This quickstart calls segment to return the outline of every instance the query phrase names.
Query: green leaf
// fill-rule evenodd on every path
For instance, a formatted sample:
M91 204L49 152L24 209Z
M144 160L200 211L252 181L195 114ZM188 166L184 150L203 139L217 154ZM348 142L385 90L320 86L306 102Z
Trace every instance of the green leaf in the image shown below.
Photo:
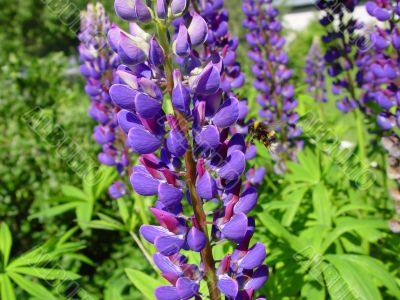
M3 266L7 266L9 260L12 244L12 238L10 230L7 224L3 222L0 225L0 252L2 253L3 259Z
M120 215L122 220L123 220L124 224L129 225L129 211L125 200L122 196L122 198L117 199L117 202L119 210Z
M330 216L331 209L331 205L329 197L329 193L327 189L323 183L319 183L313 190L312 198L313 202L314 211L317 217L317 220L319 224L324 226L331 227L331 214Z
M24 290L31 295L40 299L53 300L58 300L52 295L53 294L40 284L35 282L30 281L26 279L22 276L16 273L12 272L8 272L8 273L11 278L20 288Z
M55 206L52 207L36 213L31 215L28 219L33 219L42 217L47 218L53 217L64 213L67 211L74 209L79 205L80 205L80 202L70 202L68 203L67 203Z
M375 208L370 205L366 204L349 204L342 207L336 212L336 216L340 216L342 214L346 213L350 211L357 211L362 210L370 212L375 212L376 210Z
M75 280L80 278L81 276L75 273L66 270L58 269L43 268L31 267L20 267L16 268L13 268L12 271L15 272L23 274L32 276L43 279L50 280Z
M83 201L87 201L89 196L84 192L78 188L70 185L63 185L61 188L62 193L66 196L73 198L77 198L83 200Z
M14 289L9 278L6 274L0 274L0 298L4 300L16 300Z
M155 299L154 292L155 288L159 286L160 284L161 283L148 275L140 271L132 269L125 269L125 271L129 279L135 286L147 299L151 300Z
M293 221L303 198L308 189L307 187L301 187L296 190L285 196L284 202L288 201L289 202L293 204L286 210L286 211L282 218L281 222L283 226L290 227Z
M93 208L94 203L91 201L88 202L79 204L76 208L76 212L77 220L79 226L82 230L86 230L89 226L90 222L92 218Z
M324 289L318 282L314 281L310 281L305 283L302 287L301 292L301 296L306 299L319 300L324 300L325 298L325 291Z
M342 259L356 264L362 268L363 268L365 273L371 275L377 279L382 285L387 287L389 292L398 299L400 299L400 291L399 286L396 282L395 277L389 273L384 264L380 261L374 258L369 256L359 255L345 254L340 255L335 255Z
M107 230L114 231L126 231L125 227L121 224L117 224L103 220L94 220L90 222L90 228L97 229Z
M349 260L343 259L343 257L339 255L325 255L325 257L339 272L338 280L341 278L346 282L348 287L351 294L358 299L367 299L382 300L379 290L371 279L371 274L367 272L357 264ZM336 287L334 286L329 289L330 293L334 288L338 290L342 290L340 286Z
M306 248L299 238L293 235L288 231L275 219L269 214L265 211L257 215L261 223L271 232L276 236L288 242L294 251L298 252L302 251L302 249Z
M94 187L94 199L98 199L106 192L108 188L118 175L115 169L115 168L107 166L102 165L97 171L96 175L95 176L96 180L96 184Z
M383 220L370 219L365 220L361 220L353 218L347 217L343 217L341 218L337 218L336 221L338 223L337 227L328 234L323 242L322 247L322 254L330 247L330 245L334 242L344 233L360 229L370 228L375 229L387 229L387 222Z

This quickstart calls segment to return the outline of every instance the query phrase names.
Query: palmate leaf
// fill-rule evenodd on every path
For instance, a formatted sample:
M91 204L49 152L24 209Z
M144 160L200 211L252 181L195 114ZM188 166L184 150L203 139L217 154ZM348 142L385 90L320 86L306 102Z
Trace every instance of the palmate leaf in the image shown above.
M330 245L334 242L342 235L347 232L353 231L355 230L371 228L372 229L387 229L387 222L383 220L370 219L362 220L349 217L344 217L340 218L336 218L337 226L328 234L323 242L322 247L322 254L330 247Z
M12 238L10 230L7 224L3 222L3 223L0 224L0 251L2 255L3 259L3 266L7 266L9 260L12 244Z
M285 177L287 180L297 182L305 182L315 184L319 182L321 178L321 174L319 164L319 160L315 153L308 149L305 149L298 154L298 159L299 163L292 162L288 162L287 164L289 171Z
M330 197L329 193L327 189L323 183L319 183L313 190L312 197L314 212L316 214L317 220L319 224L324 226L331 227L331 203L329 197Z
M265 211L257 215L261 223L271 232L276 236L283 239L284 240L289 243L293 250L297 252L301 252L306 246L299 238L293 235L285 228L274 218L267 212Z
M24 278L24 277L17 273L10 271L8 273L10 277L20 288L24 290L31 295L40 299L53 300L57 300L50 291L45 288L45 287L38 283L30 281Z
M29 219L33 219L42 217L47 218L53 217L64 213L69 210L76 209L79 204L80 206L80 201L72 201L74 202L70 202L52 207L36 213L29 216Z
M304 196L308 189L308 187L300 186L299 187L299 188L293 191L287 195L284 195L285 202L289 202L293 204L287 208L284 215L283 214L282 221L281 220L282 225L287 227L291 226L299 207L302 200L303 200Z
M135 286L147 299L151 300L155 299L154 292L155 288L157 288L161 283L148 275L140 271L133 269L125 269L125 271L129 279Z
M325 255L325 258L336 268L340 275L337 277L338 283L335 284L338 286L331 285L329 289L331 296L337 294L335 293L340 293L340 297L332 297L334 300L339 298L343 299L343 295L346 295L346 299L351 299L350 296L351 295L356 299L368 299L381 300L382 298L378 288L374 283L369 272L367 272L357 264L350 260L344 259L339 255ZM343 280L347 285L347 287L340 286L340 280ZM328 271L324 270L324 274ZM346 287L349 290L345 290Z
M61 190L64 195L73 199L76 198L85 201L87 201L89 196L85 192L74 186L68 185L63 185L61 188Z
M80 278L81 276L73 272L65 270L59 269L44 268L32 267L16 267L18 268L13 268L12 271L18 273L35 277L42 279L51 280L75 280Z
M334 255L340 258L345 261L353 263L357 265L364 270L363 272L375 278L379 281L381 285L387 287L388 291L394 296L398 299L400 299L400 290L399 286L396 281L394 276L391 275L382 262L374 258L369 256L348 254L343 254L339 255Z
M14 289L9 278L6 274L0 274L0 299L7 300L16 300Z

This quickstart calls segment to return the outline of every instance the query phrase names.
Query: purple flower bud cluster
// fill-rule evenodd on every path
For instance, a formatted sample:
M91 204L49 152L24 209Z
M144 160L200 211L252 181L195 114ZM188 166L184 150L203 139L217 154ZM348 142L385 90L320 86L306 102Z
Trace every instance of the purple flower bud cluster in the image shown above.
M387 168L387 174L389 178L396 181L398 187L390 189L390 194L394 202L395 211L395 215L389 222L389 228L395 233L400 233L400 138L395 135L390 136L381 138L383 147L387 150L389 155L388 159Z
M98 156L99 161L104 165L115 166L120 174L124 173L124 169L129 165L128 155L128 151L124 144L123 137L116 121L116 113L118 109L111 100L109 93L109 87L118 80L115 73L118 62L118 57L107 45L107 34L111 26L110 22L102 5L98 2L96 5L88 4L86 12L82 12L81 19L81 30L79 34L80 43L79 50L81 63L80 72L86 79L85 91L90 98L91 102L89 114L98 124L94 129L94 138L97 143L102 146L102 151ZM110 186L109 192L112 198L118 198L125 194L125 187L123 183L119 181Z
M390 130L396 126L400 128L400 94L399 81L400 69L399 65L400 49L400 31L398 25L400 14L400 4L389 1L370 1L366 3L367 12L378 21L377 22L370 34L371 47L368 53L364 57L364 69L358 74L359 79L366 91L364 98L364 102L374 102L378 108L374 114L377 123L382 130Z
M332 93L338 96L339 100L336 103L337 108L346 113L361 105L355 91L355 77L352 75L356 67L354 62L360 51L367 47L366 40L359 32L364 25L353 18L353 13L354 9L358 2L345 0L341 1L324 1L322 0L317 2L317 8L325 13L319 22L327 28L327 34L322 37L322 40L328 47L324 55L325 63L326 61L328 75L334 79L332 87Z
M306 75L305 77L305 81L308 85L307 89L310 94L314 97L316 101L323 102L327 102L326 87L324 71L325 71L325 62L321 52L320 42L316 39L311 46L308 52L306 60L304 71Z
M110 95L114 104L122 108L116 115L116 121L126 136L126 146L139 155L139 163L133 167L130 173L130 182L135 192L143 196L156 196L157 200L151 211L159 225L141 225L140 234L156 248L157 252L153 255L154 261L169 284L155 289L156 299L178 299L201 298L220 299L221 293L230 299L254 299L256 290L262 287L268 276L268 269L263 263L266 256L265 246L259 243L250 244L255 227L254 219L247 215L256 206L258 195L250 180L244 180L247 150L244 133L235 131L236 125L247 113L247 107L233 95L232 89L241 85L244 78L235 60L236 40L230 37L227 27L227 16L222 1L204 1L192 5L184 0L158 0L151 3L143 0L115 0L115 9L118 16L130 22L129 33L115 26L108 31L108 43L122 61L116 72L118 80L110 89ZM226 240L230 241L234 251L224 257L218 266L213 255L212 246ZM200 265L193 264L182 254L182 250L199 252L201 257ZM206 281L209 293L200 292L201 281ZM144 22L155 27L146 32L140 27ZM205 211L208 206L214 207L209 211Z
M302 148L304 142L299 139L301 132L301 128L296 125L300 116L294 111L298 104L295 94L294 86L290 82L293 71L287 68L288 58L284 49L285 41L284 37L280 34L282 26L278 18L279 11L272 4L270 0L243 0L242 9L246 17L242 25L249 30L246 36L246 40L251 49L248 53L248 57L254 62L251 69L255 77L253 85L260 93L257 97L257 101L261 107L258 115L268 124L279 123L278 130L279 145L277 153L274 157L276 161L275 171L280 174L284 172L286 168L284 162L287 158L295 160L297 150Z

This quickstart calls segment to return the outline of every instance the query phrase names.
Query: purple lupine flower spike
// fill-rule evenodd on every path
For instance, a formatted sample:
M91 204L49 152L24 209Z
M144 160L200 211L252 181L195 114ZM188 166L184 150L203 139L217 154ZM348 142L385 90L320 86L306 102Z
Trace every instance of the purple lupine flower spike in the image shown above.
M315 40L308 51L305 68L304 69L306 75L305 80L308 86L307 90L313 97L316 101L323 102L327 102L326 88L324 72L325 70L325 64L324 60L322 56L320 44L318 40Z
M110 89L111 102L123 108L116 114L119 125L126 138L126 145L132 151L139 154L138 164L130 169L130 182L135 192L143 196L158 196L151 210L159 225L144 224L139 228L143 238L155 247L154 261L169 284L156 288L154 294L157 299L220 299L221 294L253 297L266 279L264 270L265 249L260 243L250 244L255 225L253 218L247 216L257 204L257 191L250 179L245 181L246 159L254 158L254 146L246 145L247 120L247 101L236 99L233 89L241 86L244 81L244 76L236 59L238 40L230 35L228 28L228 13L223 7L223 1L210 0L200 1L194 5L187 0L159 1L152 2L134 1L135 23L131 24L129 33L115 27L110 29L108 40L122 61L117 72L119 79ZM233 245L235 259L221 274L212 254L212 244L227 240ZM181 254L182 250L200 252L201 262L199 266L188 264L186 257ZM141 23L148 21L147 10L156 20L153 30L146 33L141 28ZM126 19L131 6L116 0L117 14ZM207 201L214 202L216 207L213 212L205 212L203 206ZM199 292L202 281L206 281L209 293ZM289 95L294 92L288 87L285 93ZM101 138L112 139L106 132ZM226 285L221 277L229 277ZM183 201L189 205L183 211ZM229 292L229 284L235 288ZM255 183L263 176L258 175Z
M246 18L243 22L243 26L248 30L246 37L247 42L251 48L247 55L253 62L252 71L255 77L252 85L260 92L256 99L261 108L259 115L263 120L267 124L279 123L280 125L277 130L279 145L273 158L276 162L275 167L275 172L279 174L283 173L286 168L284 161L288 158L295 160L297 151L301 148L300 136L301 130L296 124L298 119L298 115L294 110L297 106L297 101L295 98L295 88L290 82L292 72L287 68L288 58L283 48L285 40L280 33L282 27L278 18L278 10L272 5L270 0L244 0L242 7Z
M117 49L120 38L120 30L111 24L102 5L98 2L96 5L88 4L87 11L82 13L81 22L81 30L79 34L80 43L79 48L81 63L80 69L81 73L86 79L85 91L89 95L91 102L89 110L89 115L100 124L94 128L93 136L95 141L102 146L102 152L98 154L98 159L102 164L115 167L121 176L126 175L126 169L129 164L128 154L129 150L125 145L125 140L123 136L123 131L118 125L118 121L117 114L120 108L132 108L134 104L132 100L132 96L133 90L128 87L123 86L122 89L117 86L113 88L115 90L110 89L111 85L118 81L117 66L118 56L109 48ZM115 6L118 13L122 17L128 19L134 19L133 8L130 4L123 1L116 1ZM126 192L125 184L120 180L113 183L109 188L109 193L111 197L115 199L124 196ZM109 44L107 45L106 37L108 38Z

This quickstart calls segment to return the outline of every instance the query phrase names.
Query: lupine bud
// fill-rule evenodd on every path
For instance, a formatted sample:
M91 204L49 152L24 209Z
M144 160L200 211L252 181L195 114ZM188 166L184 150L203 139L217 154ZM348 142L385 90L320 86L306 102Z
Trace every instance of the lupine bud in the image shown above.
M173 16L178 16L182 14L185 10L188 4L188 0L172 0L171 3L171 11Z

